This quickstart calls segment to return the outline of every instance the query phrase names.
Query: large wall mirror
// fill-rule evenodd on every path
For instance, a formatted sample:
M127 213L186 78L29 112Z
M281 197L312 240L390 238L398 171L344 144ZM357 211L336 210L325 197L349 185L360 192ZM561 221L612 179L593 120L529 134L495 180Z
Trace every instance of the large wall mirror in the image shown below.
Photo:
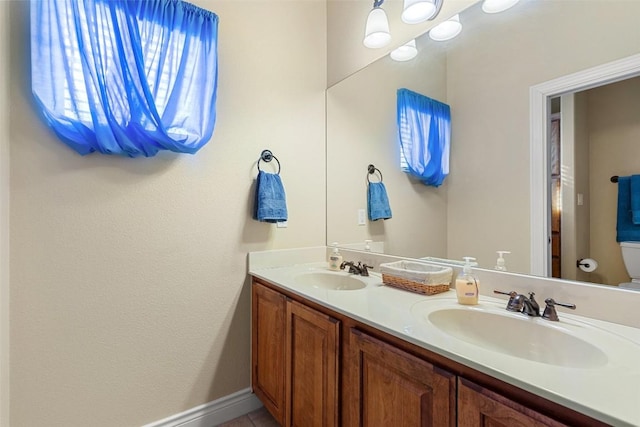
M640 53L639 2L620 0L577 0L555 1L521 0L513 8L499 14L485 14L477 3L459 14L464 29L456 39L437 43L424 34L417 39L419 55L409 62L397 62L385 57L327 89L327 241L356 246L368 239L381 243L385 253L415 258L431 257L459 260L464 256L474 256L482 268L494 268L497 251L510 251L506 258L508 271L531 274L532 268L532 213L549 204L550 191L533 201L530 136L530 89L545 82ZM631 78L606 85L553 95L553 120L563 145L560 169L566 176L556 195L561 197L562 229L563 250L555 262L561 278L613 285L629 280L615 239L616 185L610 182L610 176L640 173L640 78ZM452 117L450 174L441 187L429 187L401 172L396 133L396 90L402 86L451 105ZM382 172L394 218L359 225L358 212L366 207L367 166L372 163ZM586 274L575 267L579 258L597 258L598 270Z

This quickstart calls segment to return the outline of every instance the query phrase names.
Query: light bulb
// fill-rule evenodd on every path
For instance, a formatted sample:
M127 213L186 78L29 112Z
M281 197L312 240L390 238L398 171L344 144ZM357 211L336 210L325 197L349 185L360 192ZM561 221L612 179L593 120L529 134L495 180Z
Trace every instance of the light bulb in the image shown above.
M417 50L415 38L407 43L399 47L391 52L390 56L393 60L402 62L403 61L407 61L413 59L417 54Z
M385 46L390 42L391 38L387 16L383 9L379 7L374 7L370 12L367 18L363 43L367 48L379 48Z
M482 7L482 10L487 13L497 13L502 12L514 6L520 0L484 0Z
M459 15L455 15L455 16L446 21L439 24L433 28L429 31L429 37L436 41L442 41L449 40L455 37L460 33L462 29L462 25L460 22Z
M415 24L423 22L432 17L436 11L436 6L433 0L404 0L404 4L403 11L401 15L401 19L404 23L411 24Z

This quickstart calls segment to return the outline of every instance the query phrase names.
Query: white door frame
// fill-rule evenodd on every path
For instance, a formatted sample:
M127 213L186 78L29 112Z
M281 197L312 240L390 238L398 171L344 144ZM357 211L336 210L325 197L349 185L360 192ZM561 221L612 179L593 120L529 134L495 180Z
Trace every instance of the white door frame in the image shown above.
M550 108L550 98L567 93L589 89L640 75L640 53L628 57L545 82L530 88L530 214L530 226L531 274L541 276L548 276L549 266L549 239L550 235L548 190L549 184L548 174L547 125L547 119Z

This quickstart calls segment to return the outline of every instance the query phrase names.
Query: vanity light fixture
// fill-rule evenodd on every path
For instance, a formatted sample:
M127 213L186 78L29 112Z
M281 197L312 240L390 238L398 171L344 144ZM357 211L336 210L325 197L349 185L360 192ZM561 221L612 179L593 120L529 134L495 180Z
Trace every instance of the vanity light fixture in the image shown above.
M418 24L432 18L436 15L438 8L436 4L436 0L404 0L403 11L401 15L401 19L404 23L411 24Z
M387 16L385 12L381 7L384 1L385 0L374 0L373 4L373 8L368 15L365 28L365 35L363 43L367 48L380 48L390 43L391 37L389 30L389 25Z
M390 53L390 56L393 60L402 62L403 61L407 61L412 59L417 56L417 52L416 40L412 38L412 40L405 44L397 48Z
M502 12L514 6L520 0L484 0L482 6L482 10L486 13L497 13Z
M458 14L449 19L439 24L433 28L429 32L429 36L432 40L437 41L444 41L449 40L459 35L462 29L462 25Z

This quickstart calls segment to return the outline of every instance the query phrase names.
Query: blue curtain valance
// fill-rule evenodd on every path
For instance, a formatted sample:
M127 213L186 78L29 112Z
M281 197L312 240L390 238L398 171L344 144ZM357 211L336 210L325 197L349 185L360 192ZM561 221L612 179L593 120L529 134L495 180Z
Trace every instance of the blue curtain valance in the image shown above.
M218 18L215 14L180 0L31 0L31 37L32 91L48 124L65 143L82 155L95 152L133 157L155 155L160 149L193 154L212 137L216 116L215 109L217 86L217 38Z
M398 137L402 153L406 162L406 172L419 178L425 185L440 186L449 173L449 161L451 126L451 117L449 105L443 103L407 89L403 88L397 91L397 123Z

